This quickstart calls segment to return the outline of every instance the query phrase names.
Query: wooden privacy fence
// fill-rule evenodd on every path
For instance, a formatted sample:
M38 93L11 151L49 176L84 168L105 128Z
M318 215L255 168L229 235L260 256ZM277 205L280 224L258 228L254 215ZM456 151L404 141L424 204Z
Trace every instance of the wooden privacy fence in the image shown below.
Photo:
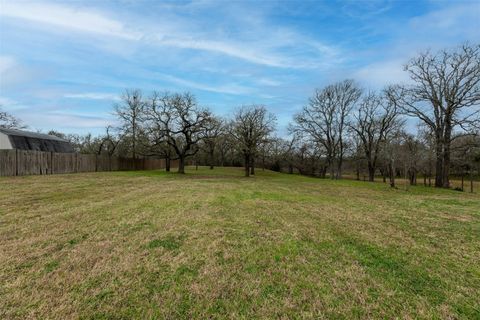
M165 159L160 159L144 158L140 159L112 157L101 155L70 153L60 153L24 150L14 150L0 150L0 176L44 175L49 174L58 174L82 172L112 171L127 170L153 170L165 168ZM171 167L178 167L178 161L171 160Z

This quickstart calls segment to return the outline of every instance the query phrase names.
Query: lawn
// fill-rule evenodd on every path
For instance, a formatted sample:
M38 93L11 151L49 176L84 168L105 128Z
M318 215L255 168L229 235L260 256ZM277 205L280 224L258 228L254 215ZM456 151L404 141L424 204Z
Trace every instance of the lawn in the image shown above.
M471 319L480 317L480 194L420 187L392 190L386 184L351 181L334 181L259 171L255 177L244 178L240 168L210 170L190 168L185 176L157 171L96 173L0 178L0 319L48 318L115 319L196 319L269 318L294 319L416 318Z

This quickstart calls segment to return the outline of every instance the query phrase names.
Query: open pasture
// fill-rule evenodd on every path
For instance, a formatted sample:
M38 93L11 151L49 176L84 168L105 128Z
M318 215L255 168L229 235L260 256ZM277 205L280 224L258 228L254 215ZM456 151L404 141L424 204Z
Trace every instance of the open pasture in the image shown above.
M308 318L415 318L474 319L480 316L480 194L421 187L393 190L384 184L350 180L332 181L258 170L255 177L244 178L241 168L188 169L186 175L153 171L92 173L0 178L0 319L48 318L117 319L141 318L145 319Z

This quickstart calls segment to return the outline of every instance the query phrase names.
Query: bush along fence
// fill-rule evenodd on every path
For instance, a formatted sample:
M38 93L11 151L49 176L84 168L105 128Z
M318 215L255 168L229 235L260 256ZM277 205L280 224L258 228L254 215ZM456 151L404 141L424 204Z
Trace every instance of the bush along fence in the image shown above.
M110 171L131 170L156 170L165 168L165 159L139 158L135 159L131 158L112 157L104 155L69 153L60 153L24 150L12 149L14 150L0 150L0 176L44 175L84 172ZM178 166L178 161L172 159L171 164L172 168Z

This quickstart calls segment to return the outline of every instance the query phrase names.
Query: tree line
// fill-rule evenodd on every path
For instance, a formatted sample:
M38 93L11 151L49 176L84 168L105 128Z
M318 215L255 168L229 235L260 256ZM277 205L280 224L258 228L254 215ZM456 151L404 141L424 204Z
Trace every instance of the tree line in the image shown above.
M121 124L118 128L108 127L104 135L96 136L65 135L53 131L49 133L69 139L80 152L137 157L157 157L166 159L168 172L171 160L179 159L178 173L184 173L186 161L190 159L201 165L216 166L244 166L246 176L254 174L257 167L334 179L340 179L347 173L357 178L372 181L379 175L394 188L396 178L403 177L416 185L418 177L423 177L423 184L449 188L451 173L462 176L478 174L480 157L480 45L465 44L459 47L433 52L429 51L419 54L406 63L405 70L412 80L406 84L390 85L379 91L366 91L355 81L348 79L316 89L304 107L295 114L288 128L289 137L276 137L276 117L262 105L240 106L229 119L222 118L200 105L191 93L152 92L146 96L140 89L125 90L119 103L114 106L114 113ZM407 122L407 118L416 118L418 123L415 129Z

